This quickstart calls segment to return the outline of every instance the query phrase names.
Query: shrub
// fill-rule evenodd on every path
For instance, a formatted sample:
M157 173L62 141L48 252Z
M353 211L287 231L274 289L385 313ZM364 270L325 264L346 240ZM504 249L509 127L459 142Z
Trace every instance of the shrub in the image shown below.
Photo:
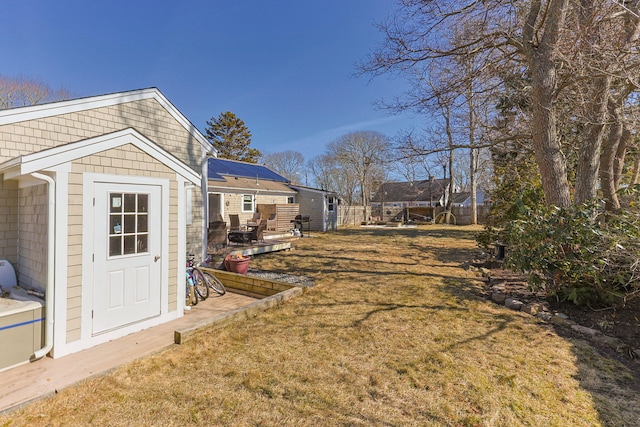
M529 284L535 290L544 289L551 295L580 304L624 304L627 300L640 294L640 216L633 206L616 213L606 212L602 202L594 202L566 209L542 206L524 209L518 217L508 222L500 229L495 228L481 236L479 241L486 246L492 237L508 246L508 255L505 261L505 267L529 274Z

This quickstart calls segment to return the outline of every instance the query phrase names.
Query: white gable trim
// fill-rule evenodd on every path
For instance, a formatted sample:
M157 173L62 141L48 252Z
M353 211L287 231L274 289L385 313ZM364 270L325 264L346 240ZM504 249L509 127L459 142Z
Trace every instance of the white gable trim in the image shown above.
M4 173L4 180L15 178L39 171L45 170L88 156L110 149L119 147L130 143L176 172L179 175L196 185L200 185L201 177L198 173L172 155L132 128L128 128L120 131L45 150L13 159L0 165L0 173Z
M154 99L166 109L168 113L186 129L202 146L205 150L215 152L213 147L193 124L156 88L138 90L70 100L4 110L0 110L0 125L3 125L72 113L147 99Z

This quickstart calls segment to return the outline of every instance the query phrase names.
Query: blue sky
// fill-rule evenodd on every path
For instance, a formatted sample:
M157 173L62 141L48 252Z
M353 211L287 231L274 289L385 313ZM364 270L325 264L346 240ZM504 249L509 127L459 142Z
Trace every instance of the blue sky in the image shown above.
M300 151L308 159L323 152L326 144L346 133L358 130L375 130L393 137L400 131L420 126L418 117L391 115L374 107L373 102L400 94L405 88L402 81L386 78L355 77L355 64L366 56L383 38L373 23L384 19L396 8L393 0L228 0L192 1L136 0L75 1L67 0L3 0L0 18L0 36L2 40L2 59L0 73L9 76L22 75L40 80L56 89L63 87L78 96L90 96L156 86L199 130L204 130L207 120L229 110L244 121L253 134L252 146L266 154L286 150Z

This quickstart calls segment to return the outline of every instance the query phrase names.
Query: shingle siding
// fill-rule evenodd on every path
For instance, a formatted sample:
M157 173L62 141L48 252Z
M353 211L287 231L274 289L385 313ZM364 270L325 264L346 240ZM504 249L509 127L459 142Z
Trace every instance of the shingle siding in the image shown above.
M17 242L18 238L18 186L16 181L5 181L3 175L0 173L0 259L6 259L13 264L17 264L18 252Z
M0 163L16 157L75 142L128 128L133 128L194 169L200 172L201 152L202 148L191 133L177 122L155 99L145 99L127 103L74 113L69 113L51 117L37 119L0 126L0 141L3 145L0 155Z
M47 238L47 216L48 198L46 185L38 185L20 189L18 198L19 222L18 229L19 243L18 250L20 266L18 273L19 284L26 289L34 289L43 292L46 284Z
M169 242L165 242L170 249L169 259L173 260L177 259L178 230L176 221L178 208L177 203L177 193L178 189L175 172L132 145L128 144L118 148L108 150L73 162L72 171L69 175L69 216L67 284L67 343L80 339L82 278L82 233L83 229L82 213L83 187L76 182L82 182L83 173L117 174L121 176L139 176L170 179L170 197ZM177 309L177 295L178 269L175 261L171 261L169 268L169 311ZM115 160L122 160L135 158L128 168L112 166Z

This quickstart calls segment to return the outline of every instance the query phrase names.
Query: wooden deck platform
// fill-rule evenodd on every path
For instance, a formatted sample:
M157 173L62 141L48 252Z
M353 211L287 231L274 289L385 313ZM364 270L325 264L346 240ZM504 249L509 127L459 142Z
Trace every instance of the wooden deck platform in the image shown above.
M281 233L265 231L264 237L264 241L257 242L253 242L250 244L238 244L230 243L225 246L220 247L209 254L223 258L230 253L239 254L245 256L249 256L291 249L292 245L292 242L299 239L299 237L294 237L287 233Z
M220 315L250 306L260 300L247 296L229 292L223 296L212 297L194 307L181 318L86 350L56 359L46 358L0 372L0 412L14 408L39 398L45 397L90 377L103 375L126 363L158 352L174 345L174 337L175 331L187 329Z
M223 296L214 296L192 308L182 318L135 333L86 350L56 359L45 358L0 372L0 413L15 408L37 399L45 397L85 379L106 374L117 367L140 358L156 353L176 344L198 329L209 326L214 322L227 322L231 320L240 320L249 313L271 307L292 296L297 295L296 290L291 290L263 298L257 298L249 293L228 292ZM238 245L229 245L219 250L218 255L240 252L245 256L290 249L292 240L289 235L272 234L265 237L265 241L246 246Z

